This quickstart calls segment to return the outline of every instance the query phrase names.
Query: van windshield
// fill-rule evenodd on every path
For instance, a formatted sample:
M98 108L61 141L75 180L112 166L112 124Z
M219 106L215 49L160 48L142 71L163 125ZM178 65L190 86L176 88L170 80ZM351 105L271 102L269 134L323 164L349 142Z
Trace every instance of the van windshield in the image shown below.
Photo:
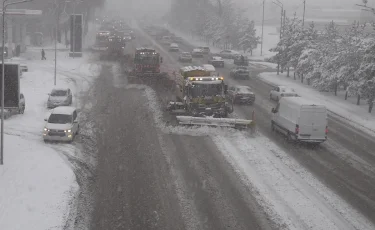
M48 123L57 124L68 124L72 122L72 117L71 115L63 114L51 114L48 120Z

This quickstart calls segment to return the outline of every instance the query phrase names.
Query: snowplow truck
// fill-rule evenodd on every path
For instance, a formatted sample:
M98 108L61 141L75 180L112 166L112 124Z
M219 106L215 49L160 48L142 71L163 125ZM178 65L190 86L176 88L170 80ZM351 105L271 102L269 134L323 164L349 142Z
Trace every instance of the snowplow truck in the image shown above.
M110 32L111 31L99 31L96 35L95 43L92 47L93 52L94 51L103 52L107 50L109 42Z
M160 66L162 62L162 57L161 59L160 55L155 49L151 48L137 48L135 52L134 63L133 75L138 76L136 77L149 76L160 76Z
M102 58L104 57L109 59L113 59L122 58L125 56L125 43L122 37L113 35L108 38L108 44L107 48L104 53L103 52L101 56Z
M205 70L203 67L192 66L188 66L180 69L179 73L176 76L176 87L175 91L176 97L176 101L170 102L167 109L172 113L182 115L184 116L176 116L179 124L184 125L213 126L241 128L246 128L251 126L252 121L250 120L228 118L229 114L233 113L233 103L228 100L227 93L228 86L224 83L224 78L219 76L211 76L210 72Z

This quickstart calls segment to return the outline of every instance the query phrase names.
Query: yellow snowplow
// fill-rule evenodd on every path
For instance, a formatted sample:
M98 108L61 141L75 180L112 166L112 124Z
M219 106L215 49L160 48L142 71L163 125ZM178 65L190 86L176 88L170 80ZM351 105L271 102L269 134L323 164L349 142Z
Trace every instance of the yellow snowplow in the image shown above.
M220 127L243 128L250 128L254 124L252 120L229 118L229 114L233 113L233 103L227 99L227 90L228 86L224 83L224 78L219 76L211 76L210 72L207 71L201 67L193 66L188 66L180 69L180 71L175 80L176 84L175 94L176 96L176 101L170 102L167 109L172 113L177 115L177 120L180 125L199 126L213 126Z

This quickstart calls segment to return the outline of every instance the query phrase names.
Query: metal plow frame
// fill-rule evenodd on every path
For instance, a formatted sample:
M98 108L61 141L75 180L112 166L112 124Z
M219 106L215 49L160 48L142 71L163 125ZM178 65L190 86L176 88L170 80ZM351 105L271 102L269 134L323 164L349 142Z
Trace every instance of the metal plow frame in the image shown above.
M219 127L223 127L240 129L244 129L253 128L254 125L253 120L240 119L230 118L219 118L203 117L181 116L176 116L177 120L180 125L195 126L204 126Z

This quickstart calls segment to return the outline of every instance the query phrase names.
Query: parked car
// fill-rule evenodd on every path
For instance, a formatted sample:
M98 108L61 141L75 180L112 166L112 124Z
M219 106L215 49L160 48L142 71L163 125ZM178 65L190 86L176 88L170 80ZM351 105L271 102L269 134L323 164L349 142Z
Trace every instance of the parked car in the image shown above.
M236 85L238 86L233 86L229 87L228 92L228 96L233 102L233 104L241 104L243 103L252 105L255 101L255 95L251 88L248 86Z
M232 68L230 72L230 77L237 79L239 78L242 79L249 79L250 77L250 72L246 66L237 66L233 68Z
M192 62L192 57L191 53L187 52L181 52L179 56L179 61L182 62Z
M77 109L73 107L67 106L62 106L56 108L52 110L51 114L45 119L46 123L43 132L43 138L45 142L50 141L66 141L70 142L74 140L74 138L79 132L79 125L77 117L78 117Z
M239 53L235 51L231 50L223 50L218 53L214 55L216 56L219 56L226 59L235 59L233 58L237 55L239 55Z
M73 100L72 97L72 93L70 89L68 88L55 88L49 93L49 97L47 103L47 108L54 108L58 106L67 106L72 105Z
M204 55L203 56L203 51L201 50L202 49L197 48L193 49L192 53L192 57L203 57Z
M197 47L203 51L203 54L209 54L210 52L210 48L206 46L201 46L203 47Z
M179 48L178 44L174 43L171 43L169 49L169 51L176 52L180 51L179 50Z
M277 108L272 108L272 115L271 126L273 131L277 131L285 135L289 141L297 141L313 143L321 143L327 140L328 129L327 110L325 106L315 102L316 101L310 101L301 97L282 97L276 107Z
M215 56L211 57L208 61L208 63L214 66L215 67L224 67L224 62L223 58L222 58L218 56Z
M236 65L243 66L247 66L249 65L249 61L247 56L239 55L235 55L234 58L234 64Z
M294 89L286 87L287 86L275 86L270 92L270 99L273 100L279 101L282 97L297 97L299 96L295 91Z

